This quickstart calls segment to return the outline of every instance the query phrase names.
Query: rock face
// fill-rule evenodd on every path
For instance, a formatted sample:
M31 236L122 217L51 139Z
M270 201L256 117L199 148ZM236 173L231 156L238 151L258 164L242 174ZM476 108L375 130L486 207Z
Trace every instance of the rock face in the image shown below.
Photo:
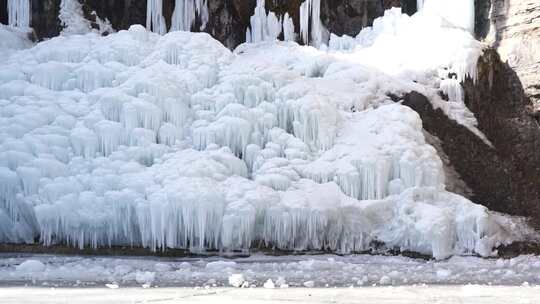
M526 94L532 101L537 112L540 112L540 76L538 72L540 68L540 1L536 0L487 0L477 1L476 12L477 16L476 29L478 37L497 50L503 62L508 62L509 66L515 71L519 79L522 83Z
M492 146L486 143L463 126L450 119L439 109L435 109L426 97L414 92L405 95L403 104L415 110L422 118L424 129L439 140L441 147L448 158L453 168L473 193L461 193L474 201L482 204L493 210L523 216L532 216L535 225L540 226L540 143L540 126L529 111L530 101L524 93L516 73L508 64L502 62L495 49L487 49L478 64L478 78L476 83L469 79L465 83L465 101L469 109L475 113L479 123L479 128L491 142Z
M503 177L500 183L507 181L507 185L499 184L497 191L498 195L485 194L484 200L492 209L525 216L533 216L537 224L540 224L540 123L532 110L533 104L522 83L519 71L506 62L501 61L499 54L494 49L488 49L478 62L478 79L476 83L469 81L465 83L465 102L478 119L479 127L494 145L499 161L493 165L498 167Z

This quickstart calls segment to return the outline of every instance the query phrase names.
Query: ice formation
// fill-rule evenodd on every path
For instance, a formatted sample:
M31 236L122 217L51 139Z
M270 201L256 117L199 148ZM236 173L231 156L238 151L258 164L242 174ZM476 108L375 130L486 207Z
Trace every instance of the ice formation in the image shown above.
M277 16L272 12L266 13L265 4L265 0L257 0L257 3L254 14L250 19L250 27L246 31L246 42L251 43L249 42L255 43L263 41L269 41L276 40L282 32L282 20L277 18Z
M283 27L284 41L295 41L296 39L295 27L294 26L293 19L288 15L290 14L286 13L283 18Z
M166 23L165 19L162 13L163 6L162 5L162 0L147 0L147 11L146 28L151 31L162 35L167 32Z
M173 13L172 20L171 30L174 31L178 30L185 31L190 31L196 20L197 16L199 17L201 23L200 30L204 30L208 21L209 16L208 9L207 0L175 0L175 8Z
M8 23L10 26L24 28L29 28L30 26L31 15L30 8L30 0L8 0L7 2L8 8L7 6L8 14Z
M320 16L321 10L320 8L321 0L306 0L301 4L300 9L300 30L302 41L306 44L310 43L308 44L318 47L325 43L326 43L324 35L325 35L326 31L321 21Z
M389 247L415 251L443 258L453 254L476 253L487 257L495 245L517 239L503 218L460 196L445 191L443 165L435 150L424 139L420 117L412 110L388 99L387 94L416 90L433 97L442 89L458 104L460 94L452 78L439 76L441 71L462 76L471 72L482 47L465 31L446 26L437 15L419 14L411 18L394 8L346 45L336 36L332 45L348 46L324 51L294 43L243 44L233 53L206 34L177 31L160 36L138 25L102 38L98 33L57 37L19 51L0 62L0 240L28 242L38 235L43 244L64 243L82 248L117 245L143 246L155 250L181 247L198 253L207 250L248 251L253 243L284 250L330 250L345 253L367 250L375 240ZM149 22L159 26L159 10L152 6ZM262 1L255 22L263 21ZM307 1L312 12L319 1Z

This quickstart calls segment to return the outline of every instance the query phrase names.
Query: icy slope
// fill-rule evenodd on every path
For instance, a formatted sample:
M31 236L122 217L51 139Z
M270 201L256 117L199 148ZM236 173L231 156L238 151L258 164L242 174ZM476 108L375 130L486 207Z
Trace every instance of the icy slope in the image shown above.
M414 71L415 78L407 77L407 66L393 74L371 63L355 62L354 52L326 52L292 43L267 42L239 47L233 54L207 34L174 32L161 36L146 31L142 26L135 26L103 38L94 33L58 37L18 52L0 64L0 192L1 242L29 241L39 233L43 244L64 243L76 246L140 245L154 249L185 248L197 253L209 249L247 251L255 240L271 248L290 250L326 249L345 253L369 249L373 241L384 242L387 246L429 254L441 259L453 254L477 253L487 257L496 244L513 240L518 234L505 230L510 220L490 213L485 208L444 190L442 164L434 149L425 142L417 113L388 99L387 93L417 90L436 97L440 78L434 71L445 68L448 62L435 62L423 73ZM364 43L361 51L375 53L385 45ZM403 17L394 10L378 22L386 23ZM450 41L440 49L451 48L456 41ZM373 41L380 35L374 26ZM415 82L418 75L423 75L423 82Z

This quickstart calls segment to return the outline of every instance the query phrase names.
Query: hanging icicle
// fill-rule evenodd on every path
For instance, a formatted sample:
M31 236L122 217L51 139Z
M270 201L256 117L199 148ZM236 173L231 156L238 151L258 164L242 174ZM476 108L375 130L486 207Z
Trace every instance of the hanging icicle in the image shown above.
M320 17L320 11L321 13L320 4L321 4L320 0L307 0L301 4L300 9L300 31L302 40L306 45L310 44L316 47L320 46L324 43L323 40L324 27L322 24ZM309 42L311 37L311 43Z
M30 14L30 0L8 0L8 23L10 26L22 28L29 28L30 26L31 15Z
M200 30L204 30L208 21L209 17L208 9L207 0L175 0L175 7L172 18L171 31L191 31L192 26L194 25L197 18L198 17L201 23Z
M147 19L146 26L147 30L157 33L161 34L165 34L167 32L165 19L162 13L162 0L147 0Z

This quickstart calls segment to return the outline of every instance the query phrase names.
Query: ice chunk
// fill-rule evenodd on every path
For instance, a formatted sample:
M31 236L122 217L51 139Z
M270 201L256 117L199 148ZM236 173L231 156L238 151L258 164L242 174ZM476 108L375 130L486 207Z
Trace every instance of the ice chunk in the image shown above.
M233 274L229 277L228 281L230 286L237 287L237 288L242 287L242 286L245 281L243 274Z
M35 260L27 260L22 263L16 267L16 271L20 272L29 273L39 273L44 271L46 267L41 261Z

